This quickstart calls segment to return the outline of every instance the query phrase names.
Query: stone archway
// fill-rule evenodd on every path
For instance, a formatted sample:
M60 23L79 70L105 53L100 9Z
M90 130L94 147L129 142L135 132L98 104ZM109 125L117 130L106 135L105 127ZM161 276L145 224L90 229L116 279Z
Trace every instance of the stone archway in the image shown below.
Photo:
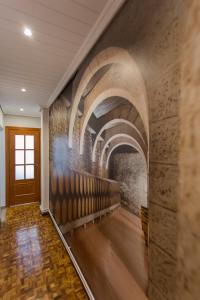
M72 104L70 113L69 132L68 143L70 148L72 148L73 140L73 130L77 111L79 103L85 87L86 87L89 82L94 74L101 68L109 64L120 64L126 68L129 72L132 77L133 81L138 82L137 87L138 91L138 95L140 95L140 109L138 109L143 119L148 136L148 106L147 101L146 90L143 78L139 69L134 59L125 49L116 47L109 47L101 52L95 56L86 69L83 75L76 91L74 99Z
M123 133L119 133L117 134L116 134L110 137L106 142L102 150L100 158L100 162L99 163L101 168L103 167L103 163L105 151L110 142L112 142L114 139L119 138L127 138L132 142L134 143L135 147L138 151L138 152L142 154L146 161L146 159L145 155L141 147L137 141L131 136L127 134Z
M105 90L98 95L95 99L95 100L92 99L91 103L89 103L87 111L84 114L81 124L80 144L80 154L83 154L84 137L87 125L90 118L93 112L97 106L105 100L109 98L109 97L118 96L125 99L131 103L136 106L136 110L137 108L137 104L135 103L135 99L127 90L116 87L115 87Z
M118 181L120 186L121 196L121 202L123 206L137 215L139 215L139 213L141 206L147 207L147 196L148 176L148 172L147 163L143 155L139 152L135 143L131 141L127 138L115 138L111 143L104 161L105 166L102 171L103 176L105 176L111 179ZM134 149L136 151L131 151L130 148Z
M112 147L109 151L107 156L105 168L108 169L110 157L111 157L113 151L117 148L121 146L126 145L131 147L136 150L137 150L137 148L134 143L128 142L120 142L118 143Z
M96 137L94 143L92 153L92 161L95 162L95 156L97 144L100 137L104 130L106 130L109 126L119 124L126 124L135 130L138 134L142 140L145 146L146 144L142 135L138 129L134 124L127 120L125 119L117 118L109 121L101 128Z

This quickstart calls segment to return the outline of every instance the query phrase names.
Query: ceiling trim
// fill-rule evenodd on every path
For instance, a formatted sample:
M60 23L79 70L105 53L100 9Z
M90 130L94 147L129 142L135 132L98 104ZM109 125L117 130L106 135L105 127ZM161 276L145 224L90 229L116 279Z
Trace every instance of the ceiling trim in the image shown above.
M84 59L96 42L120 8L126 0L109 0L105 6L102 12L98 18L95 24L92 28L90 32L82 45L69 66L63 76L59 82L48 100L47 105L48 108L58 96L67 83L68 83L72 76L75 72Z

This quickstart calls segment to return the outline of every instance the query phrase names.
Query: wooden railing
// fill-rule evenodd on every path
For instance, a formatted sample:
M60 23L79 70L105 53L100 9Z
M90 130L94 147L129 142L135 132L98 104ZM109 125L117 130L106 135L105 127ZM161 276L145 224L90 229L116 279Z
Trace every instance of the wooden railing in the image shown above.
M64 234L72 229L87 223L115 208L120 205L120 193L119 186L117 182L96 177L86 173L83 173L68 169L64 172L57 172L53 171L51 175L50 184L50 210L56 222Z

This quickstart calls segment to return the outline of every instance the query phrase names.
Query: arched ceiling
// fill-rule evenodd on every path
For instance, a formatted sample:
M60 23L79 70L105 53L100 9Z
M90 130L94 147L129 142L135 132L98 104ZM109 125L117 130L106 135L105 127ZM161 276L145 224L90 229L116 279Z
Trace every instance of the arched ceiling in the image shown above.
M106 164L105 168L108 169L109 165L109 163L111 156L117 148L123 147L127 146L132 148L134 152L138 152L134 143L130 141L129 142L127 138L127 143L126 141L122 142L118 142L112 146L109 150L108 155L107 153ZM125 150L122 151L123 153L128 150L123 151Z
M116 87L111 81L110 86L110 88L106 89L102 89L103 91L98 94L90 94L87 102L85 106L84 114L81 118L81 124L80 145L80 154L84 153L83 152L83 146L84 137L87 125L90 118L93 112L98 106L101 103L105 100L111 97L116 96L120 97L125 99L134 105L135 104L135 100L136 98L131 95L127 89L123 88L121 88L119 82ZM108 85L108 80L107 83Z
M135 145L135 149L142 155L143 155L144 159L146 160L145 154L142 149L138 142L137 142L135 138L128 134L124 133L119 133L112 135L106 142L103 147L102 152L101 150L100 161L99 163L101 168L103 167L104 157L107 147L109 152L110 144L110 143L116 139L118 139L122 144L123 140L124 139L125 139L129 141L133 144Z
M105 132L104 138L103 145L104 146L112 135L122 133L128 134L133 137L134 137L136 141L137 141L143 150L145 154L147 150L145 142L140 132L136 127L136 126L129 121L128 121L124 119L114 119L104 125L96 137L93 147L92 155L92 159L93 163L95 160L95 156L97 144L98 140L99 140L102 133Z
M86 97L84 103L84 109L81 126L82 130L81 137L81 145L84 138L85 130L90 117L95 111L96 107L102 102L108 98L115 96L124 98L131 102L135 106L143 121L147 136L148 134L148 112L146 92L144 81L138 67L133 58L126 50L119 48L112 48L112 47L104 50L98 54L96 56L90 63L83 73L79 83L71 106L69 128L69 147L72 147L73 135L73 131L76 114L83 94L90 81L100 69L108 65L112 65L109 69L101 78L95 86ZM80 152L82 154L82 148Z

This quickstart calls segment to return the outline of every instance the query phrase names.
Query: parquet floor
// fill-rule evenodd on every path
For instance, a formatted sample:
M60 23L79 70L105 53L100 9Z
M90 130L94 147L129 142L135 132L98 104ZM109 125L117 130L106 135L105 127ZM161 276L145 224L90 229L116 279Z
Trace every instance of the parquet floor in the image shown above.
M65 237L70 245L73 253L94 295L96 300L147 300L146 294L148 278L147 263L147 249L145 245L140 219L122 208L101 219L101 221L96 221L95 224L89 223L85 230L83 227L75 230L71 237L68 233Z
M84 300L88 299L85 292L67 253L54 228L49 216L41 216L38 205L34 204L10 208L6 209L5 220L0 226L0 299L5 300L60 300L64 299L71 300Z

